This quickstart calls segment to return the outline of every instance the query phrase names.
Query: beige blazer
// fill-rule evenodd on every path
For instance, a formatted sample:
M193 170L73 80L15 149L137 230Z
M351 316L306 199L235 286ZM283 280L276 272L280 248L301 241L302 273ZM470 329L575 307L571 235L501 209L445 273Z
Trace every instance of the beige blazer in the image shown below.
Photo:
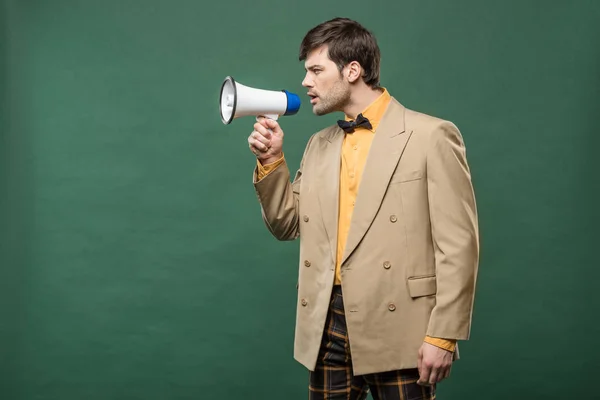
M462 136L456 126L450 122L409 110L393 98L375 134L366 163L353 214L341 269L342 287L353 368L356 375L399 369L417 367L418 352L425 336L462 340L469 339L478 266L479 246L476 204ZM267 229L279 240L300 239L300 252L294 352L294 358L310 370L314 370L324 328L334 279L341 146L344 134L338 126L334 125L312 135L307 144L300 166L292 182L288 167L285 163L259 182L254 170L254 185Z

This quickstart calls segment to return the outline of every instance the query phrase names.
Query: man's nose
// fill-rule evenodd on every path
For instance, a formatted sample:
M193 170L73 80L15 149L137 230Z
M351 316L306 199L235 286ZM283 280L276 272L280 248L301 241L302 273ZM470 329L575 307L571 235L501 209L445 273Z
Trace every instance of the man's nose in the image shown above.
M309 79L308 75L303 79L302 83L302 87L303 86L308 88L313 86L313 83L311 79Z

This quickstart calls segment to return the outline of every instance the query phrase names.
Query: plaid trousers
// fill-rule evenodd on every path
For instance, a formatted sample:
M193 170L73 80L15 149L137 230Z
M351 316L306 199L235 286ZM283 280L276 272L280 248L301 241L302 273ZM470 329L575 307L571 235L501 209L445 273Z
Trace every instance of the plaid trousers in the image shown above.
M353 375L341 287L336 284L333 291L327 318L316 367L314 372L309 372L309 400L365 400L370 391L374 400L432 400L436 399L435 386L421 386L416 383L419 378L418 369L400 370L357 376Z

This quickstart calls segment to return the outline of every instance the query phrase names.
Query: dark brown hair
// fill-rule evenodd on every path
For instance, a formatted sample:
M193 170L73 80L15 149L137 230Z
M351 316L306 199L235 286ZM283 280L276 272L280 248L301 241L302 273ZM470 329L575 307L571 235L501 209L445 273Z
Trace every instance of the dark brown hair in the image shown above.
M362 67L364 71L363 78L366 84L374 88L379 87L380 51L376 39L373 34L357 22L347 18L335 18L317 25L306 34L301 43L300 48L299 61L305 61L309 52L323 45L328 45L328 56L337 66L340 71L350 62L357 61Z

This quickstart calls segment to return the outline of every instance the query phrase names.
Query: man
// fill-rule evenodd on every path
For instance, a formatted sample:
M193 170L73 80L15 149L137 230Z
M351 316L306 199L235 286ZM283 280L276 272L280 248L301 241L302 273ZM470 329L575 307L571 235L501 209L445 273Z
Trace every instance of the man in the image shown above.
M300 60L305 62L306 73L303 84L308 90L314 114L320 115L341 111L346 119L311 135L292 183L282 148L284 133L277 121L261 118L248 138L249 147L257 158L254 183L267 228L279 241L300 238L300 257L294 357L310 370L310 399L365 399L369 390L375 399L435 399L436 384L449 376L452 363L458 356L457 341L469 338L479 254L477 211L463 140L455 124L407 109L379 85L379 48L373 35L354 20L337 18L316 26L305 35L300 48Z

